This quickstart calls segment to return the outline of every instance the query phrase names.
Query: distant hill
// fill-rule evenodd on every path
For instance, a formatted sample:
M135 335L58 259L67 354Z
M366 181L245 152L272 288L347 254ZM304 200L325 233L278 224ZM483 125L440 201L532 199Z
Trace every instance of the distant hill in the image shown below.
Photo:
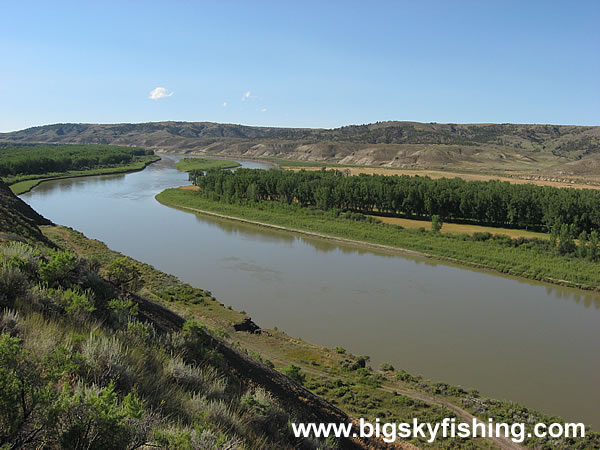
M597 175L600 168L600 127L583 126L507 124L448 124L405 122L382 122L365 125L355 125L332 129L256 127L206 122L155 122L136 124L57 124L30 128L22 131L0 134L0 141L132 145L168 152L181 152L221 156L272 157L303 161L325 161L346 164L369 165L405 168L416 168L558 174L573 175Z

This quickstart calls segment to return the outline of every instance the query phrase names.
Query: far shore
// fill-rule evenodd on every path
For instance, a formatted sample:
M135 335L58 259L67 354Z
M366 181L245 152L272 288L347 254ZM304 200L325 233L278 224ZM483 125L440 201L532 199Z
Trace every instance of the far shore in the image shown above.
M334 242L351 245L357 247L374 250L378 250L397 255L428 259L453 264L471 269L476 269L507 277L536 282L569 287L586 291L600 292L600 289L567 280L546 277L542 279L535 279L522 275L506 274L501 271L485 265L443 256L426 253L399 247L356 240L283 226L218 213L210 211L166 202L159 199L158 195L154 197L158 202L166 206L178 209L190 211L195 213L248 224L282 231L294 233ZM177 188L183 190L198 190L197 186L187 185Z
M144 161L142 165L138 164L131 164L127 166L110 168L92 169L83 173L67 174L52 177L18 181L9 185L9 186L15 195L21 195L30 191L34 188L45 182L50 181L63 179L76 178L105 175L111 175L124 174L136 172L143 170L149 165L154 163L160 161L160 156L152 160Z

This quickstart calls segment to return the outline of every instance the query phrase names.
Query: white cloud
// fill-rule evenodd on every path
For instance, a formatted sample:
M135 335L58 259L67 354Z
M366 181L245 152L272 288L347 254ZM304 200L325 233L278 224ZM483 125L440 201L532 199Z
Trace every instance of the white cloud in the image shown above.
M267 112L267 108L262 108L257 110L260 112Z
M157 87L150 92L149 98L153 100L156 100L172 96L174 94L173 92L167 93L167 89L162 87Z
M255 95L251 95L251 93L250 91L246 91L243 95L241 99L243 101L249 100L253 100L259 98Z
M227 102L223 102L223 107L227 107L228 105L228 103Z

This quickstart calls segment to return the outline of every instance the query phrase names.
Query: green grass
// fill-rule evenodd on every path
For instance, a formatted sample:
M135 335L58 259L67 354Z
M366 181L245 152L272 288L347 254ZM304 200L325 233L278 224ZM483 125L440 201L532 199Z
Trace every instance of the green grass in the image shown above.
M241 164L235 161L205 158L184 158L176 163L176 168L179 170L188 172L196 170L199 171L206 171L212 169L227 169L239 167Z
M6 178L5 180L10 186L12 192L18 195L25 193L45 181L56 179L101 175L124 173L142 170L149 164L160 160L160 156L148 156L138 161L125 165L121 165L112 167L96 168L85 170L39 174L25 175Z
M285 205L278 202L266 202L239 204L231 204L206 199L199 192L177 189L168 189L157 195L157 200L170 206L189 207L231 216L246 220L261 222L330 236L383 245L425 253L439 258L474 266L496 270L506 274L589 289L600 289L600 264L576 258L567 257L526 245L516 246L507 246L499 240L473 241L466 235L457 235L406 229L390 224L345 219L337 216L335 211L326 211L302 208L296 205Z

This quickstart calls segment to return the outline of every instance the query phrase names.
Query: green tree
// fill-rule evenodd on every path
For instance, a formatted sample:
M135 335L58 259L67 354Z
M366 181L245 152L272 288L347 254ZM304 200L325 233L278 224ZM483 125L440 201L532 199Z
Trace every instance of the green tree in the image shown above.
M40 266L40 279L48 284L52 287L67 286L76 281L76 271L78 264L78 257L72 253L64 251L54 250L49 253L46 261L41 261Z
M439 233L441 230L443 225L443 221L439 215L432 215L431 220L432 218L431 229L434 233Z
M580 258L586 258L588 249L588 235L586 231L585 230L580 233L580 234L578 238L579 242L579 244L577 247L577 253Z
M574 229L573 225L562 224L560 229L558 250L561 255L571 254L576 251L576 245L573 238Z
M253 202L257 201L257 187L255 183L251 183L248 187L246 192L247 198L249 201Z
M133 291L137 291L142 286L141 273L138 266L125 257L121 257L113 260L107 268L107 275L109 280L121 288Z
M557 248L558 244L558 239L560 231L561 225L560 221L557 218L556 220L552 227L551 228L550 241L550 245L553 249Z
M589 249L587 253L588 259L595 262L600 259L599 238L599 233L595 230L590 233L589 245Z

